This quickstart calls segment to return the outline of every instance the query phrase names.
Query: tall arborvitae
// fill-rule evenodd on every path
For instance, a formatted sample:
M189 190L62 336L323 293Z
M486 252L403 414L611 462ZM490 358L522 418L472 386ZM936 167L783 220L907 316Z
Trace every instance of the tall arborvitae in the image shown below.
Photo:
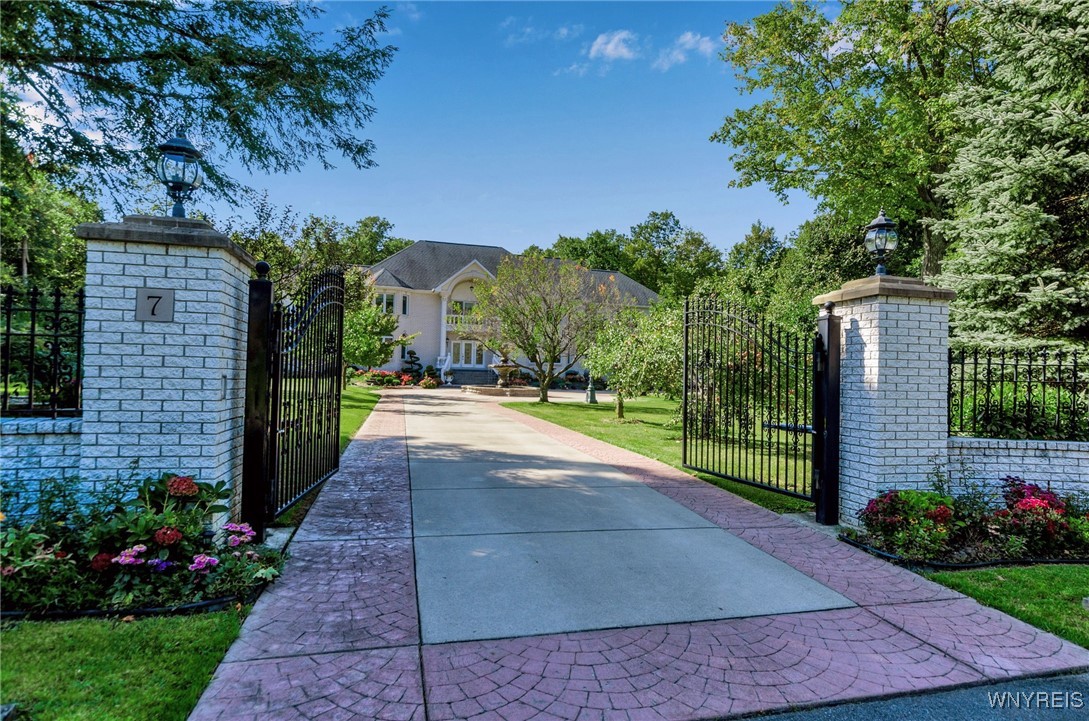
M992 85L967 87L958 94L959 115L968 138L944 179L943 190L958 208L957 218L940 223L938 228L957 243L958 251L945 262L942 281L959 293L951 311L956 342L1025 347L1089 344L1089 0L1038 0L1032 3L1010 1L978 4L994 65Z

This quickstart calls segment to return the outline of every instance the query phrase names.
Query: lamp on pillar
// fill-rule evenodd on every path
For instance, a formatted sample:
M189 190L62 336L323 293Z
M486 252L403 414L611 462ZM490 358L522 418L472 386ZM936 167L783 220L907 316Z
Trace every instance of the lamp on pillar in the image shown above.
M883 208L877 217L870 224L866 226L865 245L867 249L874 257L877 262L876 276L886 275L885 263L888 256L896 249L898 241L898 234L896 230L896 223L886 218Z
M175 202L171 213L171 217L182 218L186 217L183 203L191 199L192 193L202 185L203 177L199 161L202 155L185 136L184 132L179 128L176 136L158 146L161 155L156 166L156 172L159 180L166 186L169 197Z

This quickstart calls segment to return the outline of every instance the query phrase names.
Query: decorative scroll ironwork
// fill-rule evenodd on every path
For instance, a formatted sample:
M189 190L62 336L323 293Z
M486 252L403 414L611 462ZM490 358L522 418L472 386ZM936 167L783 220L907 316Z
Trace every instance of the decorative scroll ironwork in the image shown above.
M295 302L275 304L273 308L270 386L270 467L274 517L284 512L309 491L332 475L339 467L339 416L343 374L342 355L344 305L344 271L333 269L314 276Z
M1089 376L1085 374L1084 358L1078 351L1050 350L1033 351L969 348L949 350L949 435L1015 439L1089 441Z
M23 291L10 286L2 290L3 326L0 341L0 416L43 416L52 418L81 415L82 349L84 307L84 293L82 289L74 294L66 294L59 290L44 292L37 288Z
M814 459L814 379L823 348L821 337L791 332L720 298L689 298L685 311L685 354L683 464L688 468L802 498L813 497Z

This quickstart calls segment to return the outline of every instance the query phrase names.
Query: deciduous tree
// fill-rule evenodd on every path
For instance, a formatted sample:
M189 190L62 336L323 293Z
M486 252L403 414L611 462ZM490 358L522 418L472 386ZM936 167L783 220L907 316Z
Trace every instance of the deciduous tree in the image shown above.
M883 207L902 224L902 253L919 258L923 275L936 275L946 251L946 237L931 224L950 216L949 202L936 193L939 175L945 172L955 150L956 133L949 93L963 83L980 83L986 76L973 4L947 0L923 0L914 3L879 0L844 1L833 19L814 1L783 4L747 23L730 23L722 58L734 68L742 91L764 97L753 106L735 111L712 139L732 146L737 187L765 183L784 199L788 190L801 189L820 201L822 208L861 228Z
M549 385L579 362L603 325L619 308L623 301L614 282L598 279L588 270L575 264L534 256L510 256L501 262L495 279L477 281L474 289L478 304L473 308L472 321L465 328L494 353L524 356L528 361L522 362L516 357L509 358L535 375L540 387L539 402L547 402Z

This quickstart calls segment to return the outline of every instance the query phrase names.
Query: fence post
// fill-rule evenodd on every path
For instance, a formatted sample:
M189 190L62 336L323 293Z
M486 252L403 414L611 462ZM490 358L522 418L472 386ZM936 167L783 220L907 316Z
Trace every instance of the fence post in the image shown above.
M872 498L887 489L927 489L935 466L945 466L948 452L948 304L955 294L949 290L930 286L917 279L888 276L873 276L846 283L841 289L815 298L814 304L834 303L842 324L840 401L840 520L847 524L857 524L857 513Z
M834 303L828 301L823 307L817 323L817 335L815 342L819 362L815 363L814 394L814 458L813 499L816 506L816 521L824 525L838 525L839 521L840 359L840 318L833 314Z
M269 350L273 296L273 283L268 279L269 263L260 260L255 267L259 278L249 280L249 307L246 360L246 380L241 519L250 525L256 533L255 542L263 542L269 502L269 367L270 363Z

